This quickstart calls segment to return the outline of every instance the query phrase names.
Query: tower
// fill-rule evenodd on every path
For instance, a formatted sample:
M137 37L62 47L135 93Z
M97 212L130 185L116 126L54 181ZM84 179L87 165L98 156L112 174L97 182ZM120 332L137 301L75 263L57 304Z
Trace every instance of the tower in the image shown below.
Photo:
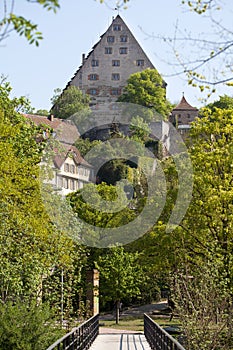
M186 100L183 93L182 98L178 105L172 110L170 117L170 122L179 130L181 134L184 134L189 131L190 127L190 123L193 122L196 117L198 117L198 110L197 108L190 105Z

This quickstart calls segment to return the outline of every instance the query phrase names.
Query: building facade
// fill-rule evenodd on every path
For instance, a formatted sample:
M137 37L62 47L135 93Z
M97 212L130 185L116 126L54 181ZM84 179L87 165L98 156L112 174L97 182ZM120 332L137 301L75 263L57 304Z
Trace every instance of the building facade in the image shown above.
M53 150L54 156L53 155L52 171L53 175L52 179L48 181L53 187L56 190L63 196L80 189L87 183L93 182L94 178L93 167L83 159L78 149L73 145L80 136L76 126L71 121L59 119L52 116L47 117L43 116L26 114L25 117L37 125L41 126L43 131L37 137L38 142L49 139L51 137L58 141L59 147Z
M66 87L73 85L81 89L82 92L90 95L91 99L90 107L98 109L98 106L102 104L110 104L116 101L121 94L129 76L134 73L139 72L148 68L154 69L155 68L121 17L118 15L113 20L106 32L102 36L98 43L94 45L90 53L86 56L82 54L82 64L76 72Z

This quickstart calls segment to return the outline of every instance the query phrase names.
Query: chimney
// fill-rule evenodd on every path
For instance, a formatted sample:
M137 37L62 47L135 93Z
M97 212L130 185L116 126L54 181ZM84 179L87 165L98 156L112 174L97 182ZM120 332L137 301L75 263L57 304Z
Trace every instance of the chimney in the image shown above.
M54 120L54 115L52 114L51 113L48 117L48 118L52 123Z
M85 60L85 53L83 53L82 56L82 64L84 64Z

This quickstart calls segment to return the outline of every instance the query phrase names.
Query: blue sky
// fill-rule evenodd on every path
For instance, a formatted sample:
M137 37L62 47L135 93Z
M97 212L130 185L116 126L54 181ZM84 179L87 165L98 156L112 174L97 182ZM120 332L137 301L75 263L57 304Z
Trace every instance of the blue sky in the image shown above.
M21 0L17 2L15 12L29 18L39 25L39 30L43 32L44 39L38 48L30 45L22 38L13 33L7 40L1 43L0 50L0 73L7 77L13 88L13 96L25 95L29 98L36 109L49 109L51 105L50 100L56 88L64 88L80 65L82 53L87 54L100 37L107 29L112 19L117 13L114 9L95 0L61 0L61 9L55 14L46 11L36 4L30 4L26 1ZM184 77L177 76L171 77L175 70L173 64L174 60L169 47L161 41L149 38L146 34L173 36L177 20L180 28L186 29L193 34L202 32L212 32L206 19L191 13L181 5L181 0L168 0L164 1L146 0L131 0L127 10L121 10L120 14L148 56L167 82L167 97L173 103L179 102L183 91L187 99L192 105L201 106L199 99L203 96L197 89L189 87ZM227 11L223 21L231 25L232 17L232 12ZM218 92L232 94L231 90L220 88ZM181 45L179 50L185 50L185 46ZM113 7L115 0L109 0ZM213 96L217 100L218 95Z

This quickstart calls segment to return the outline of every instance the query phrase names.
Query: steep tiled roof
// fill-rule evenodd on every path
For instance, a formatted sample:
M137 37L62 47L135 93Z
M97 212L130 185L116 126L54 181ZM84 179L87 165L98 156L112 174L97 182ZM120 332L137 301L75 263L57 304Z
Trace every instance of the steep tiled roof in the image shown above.
M45 116L36 115L28 114L24 114L25 117L31 120L37 125L43 125L41 124L47 125L53 129L57 129L58 127L62 122L62 120L57 118L53 118L53 120L50 120L50 118Z
M173 110L173 111L176 110L193 110L197 111L198 110L197 108L190 105L186 100L184 96L183 96L180 102Z
M149 63L149 65L151 69L155 69L154 65L153 64L147 56L143 49L141 47L131 31L119 14L114 18L113 18L112 22L106 31L101 35L100 36L100 40L94 44L90 51L89 52L86 56L86 58L84 54L84 58L81 64L78 68L73 76L69 82L68 82L63 91L67 89L72 83L73 79L76 77L83 67L87 61L88 59L98 46L103 38L112 26L114 23L118 23L123 24L126 29L140 49L147 59ZM165 81L164 82L165 86L167 85Z
M54 151L55 153L54 159L53 160L56 167L60 169L62 165L68 157L72 157L76 165L83 165L87 167L93 167L88 162L84 160L77 148L74 146L62 145L62 148L58 150L58 149Z
M57 138L60 142L65 143L71 145L78 139L80 135L76 126L69 120L65 120L56 118L52 118L52 120L48 117L38 115L24 114L24 116L32 121L37 125L46 125L54 130L56 134L56 140Z

